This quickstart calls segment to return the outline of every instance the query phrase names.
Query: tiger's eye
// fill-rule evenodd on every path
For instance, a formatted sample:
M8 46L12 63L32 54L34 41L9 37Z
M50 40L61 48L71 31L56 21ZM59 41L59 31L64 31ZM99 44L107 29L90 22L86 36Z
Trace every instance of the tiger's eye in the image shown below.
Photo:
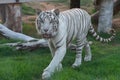
M44 22L41 18L40 21L41 23L45 23Z

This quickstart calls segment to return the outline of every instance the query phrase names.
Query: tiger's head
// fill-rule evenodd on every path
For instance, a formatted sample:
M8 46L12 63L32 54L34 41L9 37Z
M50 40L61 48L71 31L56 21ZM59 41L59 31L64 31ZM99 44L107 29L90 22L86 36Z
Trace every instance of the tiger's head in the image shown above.
M40 33L41 34L43 38L47 39L55 37L57 34L59 23L59 9L53 9L55 10L45 11L40 11L36 14L38 14L38 17L36 19L36 28L39 34Z

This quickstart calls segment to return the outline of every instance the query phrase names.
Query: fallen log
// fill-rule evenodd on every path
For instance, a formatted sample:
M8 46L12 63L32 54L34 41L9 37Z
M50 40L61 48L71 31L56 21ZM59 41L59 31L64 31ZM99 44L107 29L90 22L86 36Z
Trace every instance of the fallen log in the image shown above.
M15 47L17 51L18 50L30 50L30 51L43 47L45 48L49 46L48 45L47 41L43 39L39 39L31 37L21 33L15 32L11 30L4 26L5 25L0 24L0 32L3 36L11 39L15 39L25 41L23 42L11 43L1 44L2 46L6 46ZM76 45L72 44L71 43L68 47L73 50L77 49L76 48Z
M47 41L43 39L39 39L31 37L21 33L15 32L11 30L4 26L5 25L0 24L0 31L1 35L5 37L10 39L14 39L24 41L22 44L22 42L14 43L10 43L4 44L4 45L16 47L17 51L18 50L22 49L20 50L24 49L22 50L27 49L33 49L34 47L34 49L38 47L38 48L41 47L48 47Z
M5 26L1 24L0 25L0 32L4 37L12 39L16 39L20 40L25 41L38 40L38 39L31 37L21 33L15 32L9 29Z

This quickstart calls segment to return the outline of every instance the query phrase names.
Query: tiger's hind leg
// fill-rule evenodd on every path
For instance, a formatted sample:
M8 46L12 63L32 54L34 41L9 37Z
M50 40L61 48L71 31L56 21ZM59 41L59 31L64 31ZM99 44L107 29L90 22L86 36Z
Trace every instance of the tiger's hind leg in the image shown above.
M76 56L75 61L72 66L74 68L79 67L81 65L82 59L82 50L84 46L84 42L83 40L82 44L80 40L77 40L76 52Z
M85 54L84 61L91 61L92 56L90 46L88 41L87 41L84 47L85 49Z

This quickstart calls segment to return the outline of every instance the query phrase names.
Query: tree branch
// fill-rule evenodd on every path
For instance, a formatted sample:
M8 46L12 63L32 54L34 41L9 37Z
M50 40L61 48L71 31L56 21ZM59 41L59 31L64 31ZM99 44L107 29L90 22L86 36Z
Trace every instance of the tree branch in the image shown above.
M7 43L2 45L7 46L16 47L16 50L27 50L32 51L39 48L44 47L44 48L48 47L48 46L47 42L43 39L38 40L29 42L20 43L22 42L12 43Z

